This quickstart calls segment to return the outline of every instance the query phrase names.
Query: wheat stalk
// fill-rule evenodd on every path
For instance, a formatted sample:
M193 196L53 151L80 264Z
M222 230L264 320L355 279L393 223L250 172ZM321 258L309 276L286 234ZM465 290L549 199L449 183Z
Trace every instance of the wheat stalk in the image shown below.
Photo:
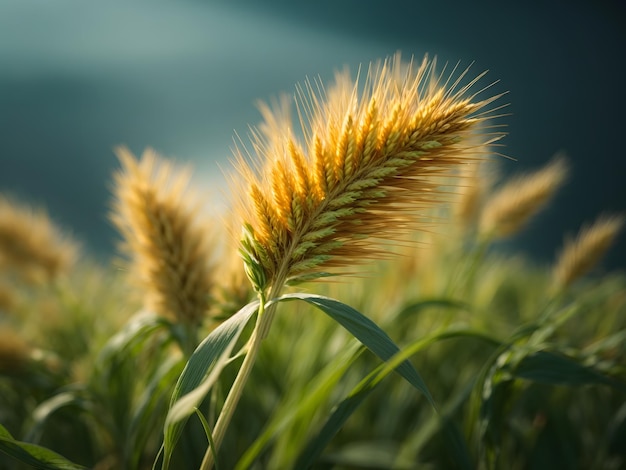
M190 171L176 171L170 163L158 159L153 150L146 150L138 162L127 148L117 148L117 154L123 168L115 176L114 194L116 198L111 218L125 239L122 248L132 260L131 270L133 279L138 280L146 295L146 305L160 314L188 324L199 324L206 316L212 284L210 237L194 220L197 209L188 188Z
M506 184L489 199L483 210L479 226L479 231L482 236L487 238L494 237L498 238L510 236L517 232L535 215L544 207L565 179L568 171L565 159L559 156L553 159L550 163L540 170L514 179Z
M350 80L348 73L338 75L335 85L327 93L321 85L308 82L298 89L296 102L304 141L299 143L285 112L273 112L264 107L265 125L255 136L253 145L258 157L256 168L248 165L242 151L238 152L238 167L248 191L240 206L245 228L243 253L263 270L253 282L268 285L280 285L283 280L323 270L353 265L382 255L385 251L371 239L398 240L415 227L421 213L446 198L440 184L462 163L479 160L485 144L498 140L503 133L492 131L484 132L478 141L470 139L495 110L485 110L499 95L474 102L478 93L468 93L484 73L465 85L460 84L467 70L453 82L451 76L444 84L435 70L435 62L425 58L420 65L402 63L399 55L380 64L371 65L364 84Z
M567 240L555 264L552 277L554 290L558 290L570 285L594 267L608 250L625 223L625 216L601 216L592 225L583 227L575 240Z

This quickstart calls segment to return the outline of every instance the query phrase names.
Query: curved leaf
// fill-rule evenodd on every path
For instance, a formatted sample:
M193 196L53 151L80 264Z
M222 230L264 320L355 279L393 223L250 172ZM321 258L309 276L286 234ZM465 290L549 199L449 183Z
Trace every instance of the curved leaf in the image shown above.
M609 376L595 369L585 366L566 356L543 350L527 355L518 363L513 372L515 377L543 383L569 385L569 386L587 384L603 384L611 386L626 393L626 385Z
M322 310L345 328L365 346L385 362L400 350L387 334L371 320L353 308L336 300L322 296L312 294L296 293L283 296L275 301L302 300ZM434 408L435 403L424 381L411 363L405 360L397 367L396 371L412 385L424 394Z
M5 427L0 424L0 451L1 451L16 459L37 469L46 470L80 470L86 468L68 460L64 457L44 447L33 444L15 440Z
M450 328L436 332L414 342L390 358L386 363L382 364L364 378L335 409L322 428L310 442L300 455L294 468L309 468L321 454L330 441L341 428L350 416L362 403L382 380L407 359L429 345L441 340L464 337L475 338L495 345L499 343L492 338L479 332L462 328ZM448 440L451 445L452 453L457 463L463 468L467 468L466 464L468 460L466 447L458 440L459 436L458 431L454 429L444 428Z
M171 398L170 408L164 428L164 436L163 469L167 469L175 446L181 434L187 419L202 401L226 364L237 340L249 320L258 309L260 303L256 301L245 306L230 318L215 329L203 340L190 357L183 371L178 380Z
M25 437L26 441L35 442L39 441L45 425L52 414L65 407L74 406L82 410L88 408L88 404L84 398L80 395L80 390L69 390L60 393L44 401L38 405L32 413L33 424Z

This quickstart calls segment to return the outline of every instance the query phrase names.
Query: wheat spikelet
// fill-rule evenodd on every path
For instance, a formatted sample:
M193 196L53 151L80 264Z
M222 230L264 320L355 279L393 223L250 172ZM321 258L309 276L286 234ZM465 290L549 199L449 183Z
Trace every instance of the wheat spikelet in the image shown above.
M481 78L482 74L463 87L459 84L465 72L453 83L441 83L442 77L435 72L435 63L425 58L421 64L403 63L398 56L371 66L364 83L353 82L347 73L338 75L334 86L326 92L321 85L308 83L298 89L296 101L304 142L297 138L284 108L275 114L264 108L265 126L255 135L253 146L258 158L255 167L249 167L242 151L237 154L239 171L243 176L244 197L240 205L245 231L242 251L262 267L261 283L274 284L279 280L327 269L348 266L381 256L385 251L371 243L370 239L399 240L413 227L421 212L446 198L439 186L460 164L481 159L483 146L500 138L502 134L488 130L477 140L469 139L494 112L485 110L498 96L474 102L477 94L469 95L468 90Z
M533 173L519 177L509 182L489 199L482 213L480 222L479 231L483 236L492 237L504 237L512 235L518 231L536 214L544 207L565 179L567 172L567 166L564 157L557 157L542 169Z
M206 315L212 283L211 274L209 236L193 221L196 210L187 187L190 175L188 171L176 172L171 164L160 160L152 150L146 150L138 162L127 148L118 148L116 152L123 168L115 176L115 197L114 208L111 218L123 236L125 243L122 248L133 260L131 269L135 279L139 281L146 295L146 306L162 315L190 324L199 324Z
M623 216L602 216L591 225L582 228L575 240L566 241L563 249L558 258L553 270L553 288L559 289L569 285L593 268L611 246L615 238L623 226L625 220Z
M71 266L76 257L78 250L78 245L60 231L53 223L45 211L41 209L36 209L16 202L0 194L0 269L10 270L26 281L49 280L67 271Z

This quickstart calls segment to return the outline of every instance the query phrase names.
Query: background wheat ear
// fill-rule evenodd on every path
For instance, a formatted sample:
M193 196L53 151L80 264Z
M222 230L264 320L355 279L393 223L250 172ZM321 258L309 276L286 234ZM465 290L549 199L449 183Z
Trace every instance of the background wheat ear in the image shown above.
M592 225L583 226L575 240L567 240L553 268L552 277L553 290L558 291L568 286L591 270L602 258L612 245L616 237L623 227L626 219L623 215L601 215Z
M476 97L484 90L471 91L484 74L472 79L466 79L467 71L445 77L436 71L436 63L426 58L420 63L402 62L399 54L383 62L371 64L364 82L352 80L347 72L338 74L333 85L326 89L321 83L306 83L297 89L295 101L300 121L302 140L292 130L294 124L276 125L289 118L284 105L274 114L264 107L265 124L253 136L254 158L244 149L237 151L238 168L243 177L239 188L246 188L239 207L246 233L242 249L246 258L255 268L250 270L255 282L279 285L287 278L314 276L317 272L347 267L383 256L386 252L377 241L394 242L407 239L408 234L419 227L419 221L424 212L446 199L448 195L442 188L462 163L481 159L484 146L503 137L496 127L485 125L488 119L497 117L492 104L499 96Z
M138 161L126 147L120 147L115 150L123 168L114 175L114 191L115 198L111 218L124 238L121 248L130 260L131 279L138 281L144 293L146 306L160 314L187 324L197 325L202 322L207 313L213 281L211 263L212 237L197 221L199 202L189 188L190 169L177 170L170 162L159 159L154 151L147 149Z
M4 195L0 195L0 268L4 271L9 270L19 277L26 281L47 281L66 273L75 261L79 250L79 245L55 225L44 210L19 203Z
M517 177L508 182L487 200L480 219L479 232L484 238L501 238L510 236L522 229L529 220L545 207L557 190L565 180L568 173L568 166L564 155L558 154L545 167L535 172Z

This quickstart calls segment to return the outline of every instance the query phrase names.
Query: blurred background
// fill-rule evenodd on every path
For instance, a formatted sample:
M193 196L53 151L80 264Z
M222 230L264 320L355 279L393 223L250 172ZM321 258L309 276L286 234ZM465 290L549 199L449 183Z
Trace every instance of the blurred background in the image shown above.
M526 252L540 262L551 263L566 234L575 234L583 222L591 222L602 212L626 212L626 152L620 139L626 131L626 95L624 91L624 52L626 48L626 8L616 1L490 2L447 1L443 2L338 0L299 2L286 0L180 1L86 2L75 0L0 0L0 191L46 207L55 220L104 260L113 253L116 235L107 218L112 172L118 167L112 148L123 143L138 155L148 145L167 157L193 164L200 187L214 193L210 200L219 206L235 132L244 137L260 117L253 103L294 90L294 85L309 76L330 80L336 70L385 57L400 49L404 57L436 55L439 61L470 65L476 73L489 68L489 80L500 80L494 91L510 91L506 99L510 104L504 153L518 160L501 162L506 174L538 168L558 151L565 151L572 165L571 179L550 207L506 248ZM626 237L622 236L603 264L607 269L626 269Z

